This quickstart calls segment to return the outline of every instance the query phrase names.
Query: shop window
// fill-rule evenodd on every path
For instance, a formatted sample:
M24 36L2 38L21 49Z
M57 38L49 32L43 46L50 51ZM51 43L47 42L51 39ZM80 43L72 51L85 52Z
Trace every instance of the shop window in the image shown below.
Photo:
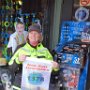
M20 18L23 18L23 20L25 24L25 30L28 31L28 26L34 23L38 23L38 21L41 25L42 32L44 33L44 37L48 36L46 35L47 31L44 30L48 30L48 0L0 0L0 47L3 51L4 58L5 56L7 59L7 46L9 39L10 35L14 32L15 32L15 26L14 28L15 22L16 22L20 20Z

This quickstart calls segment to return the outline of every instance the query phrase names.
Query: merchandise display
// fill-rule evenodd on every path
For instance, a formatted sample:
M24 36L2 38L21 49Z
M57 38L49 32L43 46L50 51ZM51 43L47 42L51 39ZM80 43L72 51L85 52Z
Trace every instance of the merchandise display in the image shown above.
M89 60L89 52L90 54L89 50L90 40L89 36L90 24L89 22L77 22L71 21L67 21L62 23L61 32L60 40L59 40L60 42L59 43L54 50L55 52L55 58L57 58L57 61L60 65L60 79L62 86L63 89L66 90L85 90L86 86L86 81L88 72Z

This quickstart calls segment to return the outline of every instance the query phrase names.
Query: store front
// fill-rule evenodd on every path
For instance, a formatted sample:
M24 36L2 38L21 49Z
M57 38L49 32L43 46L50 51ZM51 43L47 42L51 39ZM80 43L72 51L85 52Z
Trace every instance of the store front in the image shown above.
M61 77L59 85L61 85L63 89L63 90L67 89L68 90L89 90L89 77L86 76L89 76L88 70L89 72L89 59L88 61L89 56L88 56L90 52L89 48L90 42L89 44L90 38L90 24L89 19L90 21L90 14L89 16L90 10L90 1L88 0L0 0L0 44L0 51L5 59L9 60L7 56L7 46L9 39L10 35L14 32L15 32L15 22L20 21L24 21L25 25L25 30L28 31L28 26L29 26L34 23L37 23L42 26L41 27L42 33L44 37L43 44L52 51L54 49L56 53L55 54L55 59L57 58L58 64L59 62L61 66L60 76L61 74L60 79ZM84 47L82 46L87 45ZM66 67L65 64L66 66L67 64L67 69ZM62 67L64 65L65 67Z

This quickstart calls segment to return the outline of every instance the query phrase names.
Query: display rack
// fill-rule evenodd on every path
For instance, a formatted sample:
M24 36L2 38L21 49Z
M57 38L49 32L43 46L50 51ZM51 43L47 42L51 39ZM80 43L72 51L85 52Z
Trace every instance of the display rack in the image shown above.
M60 65L60 78L63 78L61 79L60 79L62 83L62 85L64 89L62 90L85 90L86 85L86 81L88 72L88 68L90 59L89 60L89 55L90 51L89 53L90 37L89 39L90 34L89 32L90 28L89 25L90 27L90 22L82 22L68 21L64 21L63 23L62 21L61 33L59 43L56 47L55 50L56 54L55 55L57 58L57 60ZM72 75L74 74L75 76Z

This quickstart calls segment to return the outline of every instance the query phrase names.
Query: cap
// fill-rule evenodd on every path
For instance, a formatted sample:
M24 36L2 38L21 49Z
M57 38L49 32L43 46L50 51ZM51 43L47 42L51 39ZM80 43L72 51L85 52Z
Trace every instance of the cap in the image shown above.
M40 33L41 32L40 25L36 24L32 24L34 25L30 25L28 29L29 32L34 31L36 31Z

